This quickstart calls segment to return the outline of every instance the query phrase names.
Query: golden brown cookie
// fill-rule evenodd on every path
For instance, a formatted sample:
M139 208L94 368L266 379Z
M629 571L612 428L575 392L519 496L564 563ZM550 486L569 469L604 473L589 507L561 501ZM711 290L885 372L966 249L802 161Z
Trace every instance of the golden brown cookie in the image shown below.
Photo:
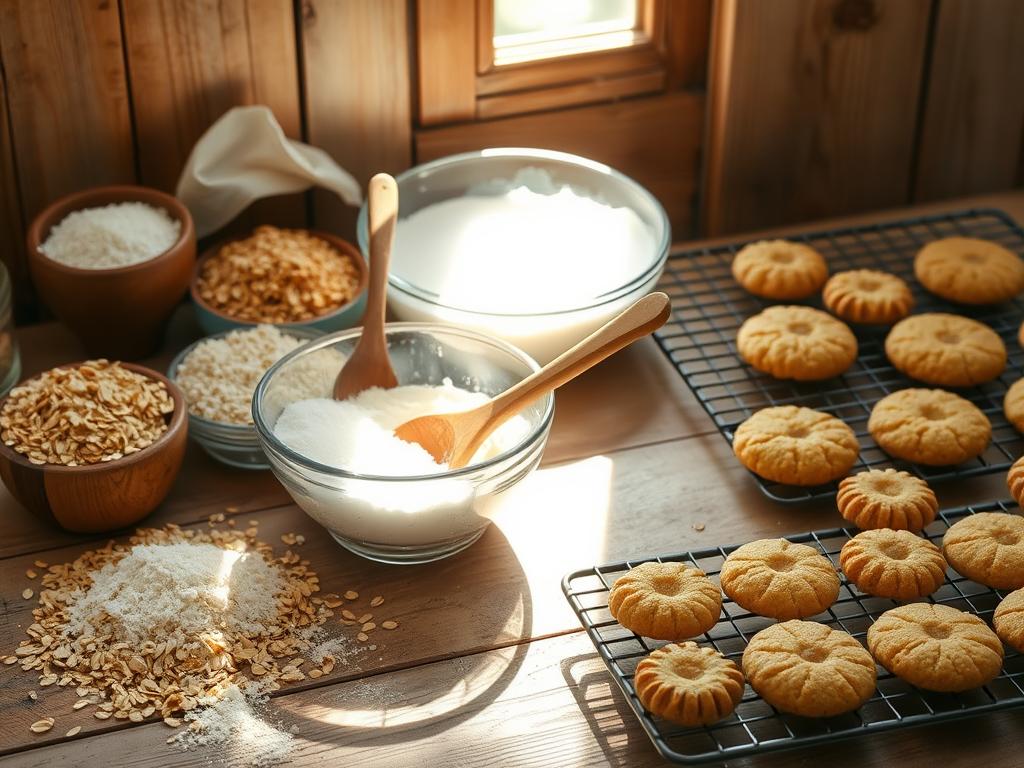
M1024 432L1024 377L1009 387L1004 397L1003 406L1005 415L1008 421L1019 431Z
M1007 354L1003 341L989 326L965 317L943 313L926 313L909 317L897 323L890 331L885 342L885 352L892 365L910 377L931 384L946 387L967 387L993 380L1005 369Z
M807 408L789 405L762 409L740 424L734 435L733 446L735 454L744 466L768 480L794 485L811 486L828 482L847 474L857 459L859 446L853 430L834 416Z
M743 675L737 665L712 648L699 646L692 641L679 644L670 644L654 651L637 665L633 683L638 697L647 710L656 715L686 726L709 725L730 715L742 698L745 683Z
M882 528L862 532L844 544L840 554L840 563L844 573L861 591L874 596L894 599L903 602L914 600L935 592L945 581L946 562L937 546L909 531Z
M609 595L609 609L611 614L621 625L642 636L665 640L677 640L697 636L709 630L717 621L721 612L721 592L700 569L678 562L646 562L635 567L615 581Z
M888 468L867 470L846 478L840 482L837 497L837 506L843 517L861 529L873 529L886 528L919 531L933 521L939 508L936 496L924 480L907 472Z
M807 717L829 717L856 709L872 696L876 683L876 666L869 653L848 633L814 622L792 620L771 626L757 633L749 642L742 658L743 671L752 688L768 703L780 710Z
M1017 295L1024 287L1024 264L1016 254L993 242L974 238L952 237L932 242L923 247L915 257L914 266L915 276L926 289L943 298L963 304L991 304L1006 301Z
M859 269L835 273L828 281L823 290L823 300L826 307L839 317L848 322L867 324L890 324L907 316L914 305L913 296L906 282L895 275L877 270Z
M737 254L732 263L732 273L737 282L749 292L761 297L778 300L806 298L819 290L828 278L828 270L824 257L808 245L782 240L756 242L747 245Z
M1024 653L1024 589L1019 589L1012 592L1001 601L995 610L993 616L993 625L996 633L1001 640L1019 652Z
M879 663L895 675L920 688L936 691L963 691L983 685L995 677L1002 667L1003 648L996 634L977 616L940 604L913 603L888 610L873 623L867 633L868 648Z
M987 447L991 434L991 424L983 412L967 400L952 393L935 389L909 388L895 392L883 398L873 407L868 423L868 430L880 447L891 456L921 464L935 466L958 464L980 455Z
M959 520L946 531L943 538L943 552L949 564L960 574L976 582L1001 590L1024 588L1024 517L1009 513L986 512L973 514Z
M1007 484L1013 498L1014 498L1020 506L1024 500L1024 456L1017 459L1008 471L1007 480Z
M821 380L837 376L849 368L857 357L857 339L845 324L822 311L808 307L776 305L768 308L746 320L740 328L737 337L737 349L741 357L755 368L779 379L793 379L803 381Z
M722 589L732 600L745 609L759 615L784 620L812 616L825 610L837 599L840 587L840 579L830 561L815 548L781 539L763 539L744 544L728 555L722 566L720 577Z

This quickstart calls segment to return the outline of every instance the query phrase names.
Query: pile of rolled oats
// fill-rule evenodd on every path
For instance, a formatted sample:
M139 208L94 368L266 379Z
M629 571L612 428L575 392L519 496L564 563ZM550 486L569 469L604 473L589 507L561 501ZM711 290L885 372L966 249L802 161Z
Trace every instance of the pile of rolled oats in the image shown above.
M261 225L250 237L229 243L204 262L197 283L197 294L213 308L236 319L252 322L279 323L309 320L331 312L354 298L359 285L359 271L349 256L341 252L324 240L302 230L289 230Z
M129 370L118 363L100 359L85 362L75 367L51 369L13 389L0 412L0 440L35 464L55 464L75 466L115 460L146 448L168 429L166 416L174 411L174 402L163 382Z

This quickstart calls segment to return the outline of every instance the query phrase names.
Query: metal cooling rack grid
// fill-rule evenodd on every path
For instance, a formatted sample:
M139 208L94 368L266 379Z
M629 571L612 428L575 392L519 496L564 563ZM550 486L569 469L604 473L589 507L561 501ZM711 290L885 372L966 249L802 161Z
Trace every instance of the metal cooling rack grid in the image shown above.
M883 346L887 329L855 328L860 350L854 365L840 377L820 382L801 383L777 380L750 367L737 354L734 337L743 321L773 303L749 294L734 281L729 267L735 254L745 243L677 252L669 258L659 288L672 296L673 316L655 335L657 342L730 444L736 427L757 410L769 406L795 404L829 412L842 419L854 429L862 450L853 471L893 466L913 472L931 482L987 474L1005 469L1024 452L1024 439L1005 419L1001 404L1006 389L1024 374L1024 353L1016 337L1024 315L1024 302L1020 299L993 307L971 308L950 304L924 291L913 276L913 257L924 244L939 238L958 235L992 240L1018 253L1024 253L1024 233L1003 211L979 209L878 224L807 233L789 238L812 245L824 255L832 273L855 268L873 268L897 274L906 280L916 299L915 312L942 311L969 316L988 324L1003 338L1008 350L1007 370L993 382L958 392L981 408L992 422L993 440L984 455L956 467L927 467L892 460L879 449L866 430L872 405L894 390L923 385L904 376L888 363ZM757 477L764 494L778 501L795 502L828 497L836 492L836 483L807 489L779 484ZM820 297L802 303L822 309Z
M685 764L717 762L757 753L813 746L824 742L886 730L958 719L1024 704L1024 656L1008 648L1001 674L986 686L959 694L926 692L909 685L880 667L876 694L858 710L838 717L819 719L804 718L780 712L747 687L734 715L708 727L686 728L648 714L637 697L631 680L638 661L666 643L637 636L614 621L607 608L608 591L616 579L631 568L648 560L686 562L704 570L716 584L724 557L740 545L734 545L616 563L570 573L561 582L564 594L658 752L669 761ZM810 618L848 632L863 642L868 628L881 613L900 604L895 601L866 595L844 579L838 600L825 613ZM776 622L747 612L723 595L723 616L709 632L694 641L711 646L738 664L751 635ZM990 623L992 612L1005 594L975 583L947 568L946 583L927 600L974 613ZM839 550L858 530L837 528L784 537L792 541L817 547L839 571ZM1014 501L1004 501L943 511L923 534L939 546L946 530L955 521L972 513L992 511L1020 513Z

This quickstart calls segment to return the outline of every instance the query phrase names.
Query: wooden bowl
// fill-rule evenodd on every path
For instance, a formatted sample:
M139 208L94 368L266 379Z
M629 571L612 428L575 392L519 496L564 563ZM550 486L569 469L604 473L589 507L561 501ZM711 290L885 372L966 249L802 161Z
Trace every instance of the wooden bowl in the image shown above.
M56 523L66 530L79 533L91 533L119 529L137 522L158 506L168 493L180 469L185 452L187 433L187 408L181 390L160 373L138 365L125 363L123 367L164 383L174 402L174 411L170 414L167 431L152 444L137 452L116 460L74 467L49 464L33 464L23 455L0 442L0 478L14 497L38 517ZM59 367L65 368L78 366L79 362ZM0 410L6 401L6 396L0 403Z
M358 325L361 321L365 308L368 279L368 267L359 250L346 240L328 233L312 230L306 230L309 234L322 239L351 259L359 274L355 296L347 303L324 314L302 321L278 323L273 324L283 329L292 328L304 328L327 332L337 331ZM200 297L197 289L198 281L204 263L226 245L249 236L245 236L224 241L204 251L196 263L189 286L190 296L196 308L197 319L204 332L210 335L237 328L252 327L259 323L229 315L211 306Z
M30 273L35 286L46 305L80 337L90 355L115 359L140 359L156 352L171 314L186 293L196 254L196 237L192 219L187 208L174 197L158 190L139 186L104 186L89 189L60 198L35 217L26 235ZM125 267L105 269L83 269L66 265L45 256L39 249L53 227L73 211L122 202L141 202L164 209L181 223L180 237L168 250L152 259Z

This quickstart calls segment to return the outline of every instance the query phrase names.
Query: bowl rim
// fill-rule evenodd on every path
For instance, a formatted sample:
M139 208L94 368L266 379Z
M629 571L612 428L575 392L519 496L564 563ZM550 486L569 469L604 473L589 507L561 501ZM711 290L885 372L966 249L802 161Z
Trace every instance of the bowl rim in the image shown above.
M561 151L526 147L496 147L444 156L410 168L395 177L398 185L420 174L433 172L437 169L474 160L496 158L536 158L560 162L589 169L611 177L631 187L649 202L661 225L662 233L653 262L643 272L626 283L593 297L584 304L555 311L507 313L479 311L439 301L438 295L410 283L397 275L392 265L388 275L388 287L430 305L455 312L476 316L502 318L506 317L519 318L554 317L598 308L626 296L653 278L664 268L672 242L671 225L663 205L649 190L630 176L606 164L581 156ZM365 235L367 209L364 200L357 217L357 238L361 246Z
M29 255L59 272L79 277L93 275L123 275L153 267L155 264L170 260L189 242L195 240L194 222L187 207L176 197L156 188L139 185L104 185L89 188L65 195L55 200L34 217L26 232L25 238ZM41 251L44 222L56 217L60 211L65 211L59 220L50 225L50 229L73 212L87 208L129 202L139 202L166 208L181 224L179 236L175 242L165 250L155 256L136 263L120 267L91 269L71 266L51 258ZM89 205L98 198L122 195L123 199ZM160 202L154 204L152 197Z
M184 427L187 422L187 408L183 394L176 384L158 371L136 363L117 361L123 367L158 381L163 382L174 403L174 409L164 433L148 446L134 453L115 460L71 467L66 465L46 463L42 464L35 464L0 440L0 457L20 466L47 473L70 474L82 475L124 469L145 460L167 445ZM74 368L96 360L90 359L56 365L22 380L11 391L51 370ZM0 399L0 413L6 405L10 392Z
M295 451L276 438L260 412L258 405L262 400L270 380L280 367L302 354L309 354L362 333L362 328L358 327L325 335L289 353L266 371L257 386L252 401L254 425L266 452L281 454L290 461L311 470L336 477L373 482L418 482L455 479L480 472L516 456L529 452L549 431L554 415L555 398L553 391L546 395L548 403L536 428L530 430L525 438L511 448L485 461L455 470L425 475L413 475L405 476L361 474L317 462ZM385 324L385 331L439 332L489 344L525 364L535 373L542 367L528 354L514 345L496 337L466 328L440 323L404 322L390 322Z
M190 352L202 342L212 339L220 339L230 334L250 330L249 326L225 329L215 334L205 335L192 342L178 352L168 365L166 377L181 389L177 382L177 369ZM254 424L238 424L218 421L192 413L189 409L187 399L182 388L182 395L189 421L198 425L201 429L234 430L241 436L243 432L247 435L254 433ZM281 328L281 333L294 334L300 337L308 334L308 338L303 339L303 344L321 337L325 332L316 328L299 326ZM262 323L251 327L254 328L264 324L278 327L277 324Z
M254 233L225 238L205 248L194 264L189 284L189 295L194 304L203 310L219 318L241 326L256 326L262 324L269 324L284 328L307 327L311 325L334 317L350 309L358 303L366 292L369 279L369 271L367 263L358 247L339 236L320 230L301 227L284 227L283 229L297 229L324 240L350 258L355 265L360 276L357 289L349 301L329 312L304 320L272 323L265 321L253 321L234 317L214 308L199 296L197 289L198 281L203 265L226 245L246 239Z

